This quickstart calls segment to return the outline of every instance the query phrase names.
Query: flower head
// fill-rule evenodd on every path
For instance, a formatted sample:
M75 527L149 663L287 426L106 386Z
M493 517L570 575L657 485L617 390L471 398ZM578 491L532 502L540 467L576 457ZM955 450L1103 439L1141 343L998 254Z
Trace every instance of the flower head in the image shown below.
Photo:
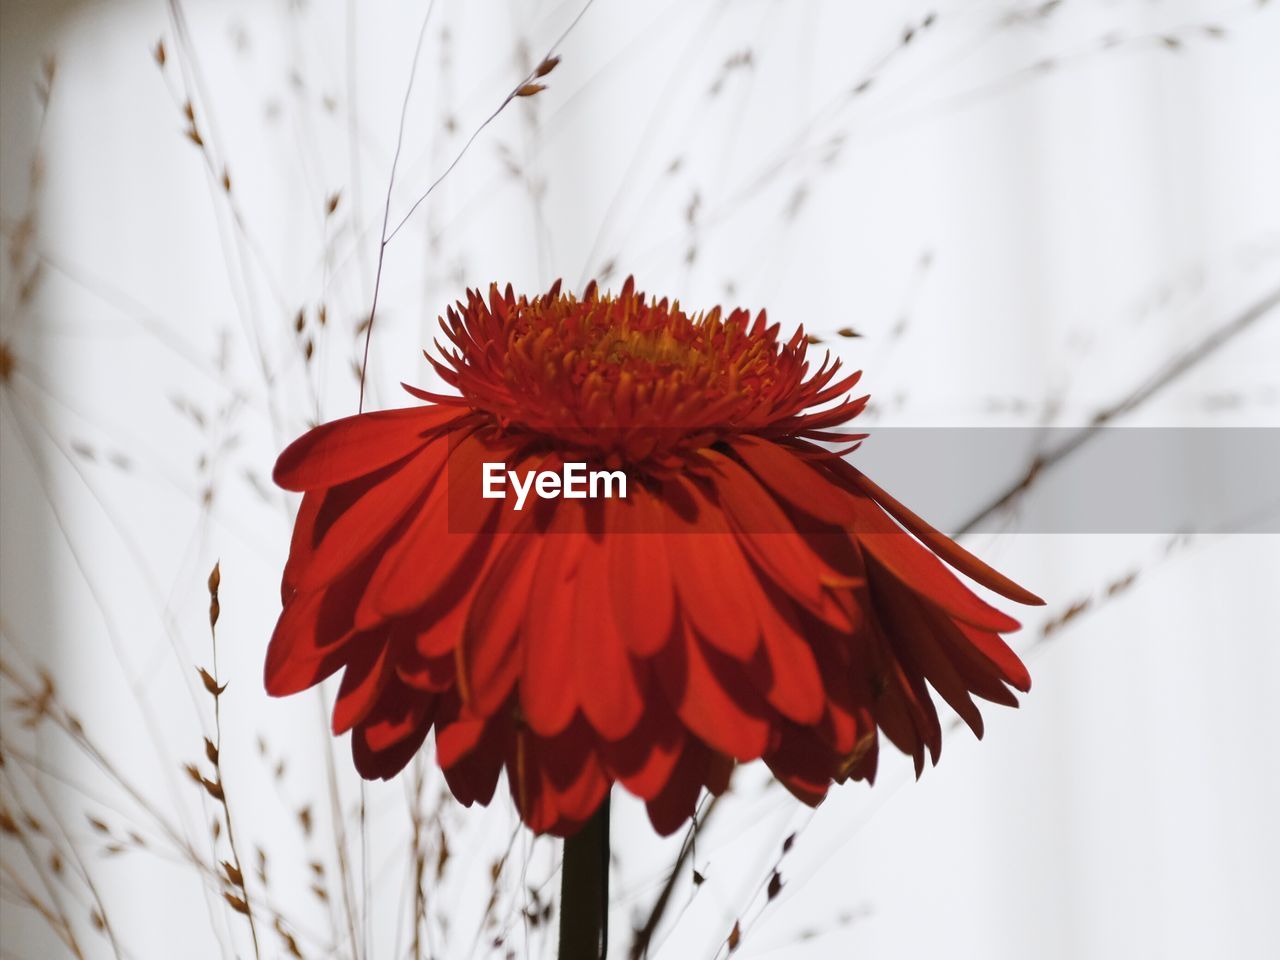
M834 781L874 778L880 734L914 758L918 773L940 751L941 727L926 682L980 735L983 722L972 697L1013 705L1030 676L999 635L1019 625L964 587L948 565L1014 601L1041 602L922 522L844 459L813 441L856 442L862 438L838 429L861 411L867 398L848 398L858 374L841 377L839 360L810 371L803 331L784 341L762 312L687 314L675 303L647 299L628 281L616 297L589 287L580 300L554 287L533 300L500 291L472 292L440 322L450 345L435 368L457 396L406 388L426 405L349 417L314 429L281 454L274 479L304 494L283 579L284 607L267 655L266 686L273 695L294 694L342 669L333 732L351 731L355 764L366 778L388 778L404 767L434 727L437 759L459 801L488 803L503 769L521 817L534 830L568 834L588 819L615 781L644 800L656 829L667 834L689 819L701 790L723 791L734 763L760 759L803 801L817 804ZM497 461L521 470L554 468L573 461L623 469L631 481L625 500L541 500L525 511L480 495L480 466Z
M629 278L618 296L600 296L593 284L581 299L559 293L559 285L532 301L491 293L488 304L475 292L460 312L450 309L444 330L453 348L443 364L433 362L444 381L461 392L459 397L426 394L424 398L485 413L500 427L535 435L638 466L708 446L733 433L775 437L823 437L822 427L847 421L861 410L867 399L843 402L818 415L804 411L846 394L858 380L858 373L836 382L839 360L808 377L807 342L801 329L785 344L762 310L753 320L745 309L692 316L667 300L646 300Z

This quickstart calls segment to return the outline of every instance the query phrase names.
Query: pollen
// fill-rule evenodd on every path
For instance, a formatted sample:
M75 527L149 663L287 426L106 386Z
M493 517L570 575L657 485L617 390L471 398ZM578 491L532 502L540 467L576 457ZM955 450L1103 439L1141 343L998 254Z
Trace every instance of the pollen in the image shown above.
M440 320L449 347L438 345L445 362L432 361L440 375L461 397L426 396L434 402L464 404L485 412L503 429L538 434L588 451L633 463L653 460L745 432L808 436L828 426L845 422L861 410L866 398L846 398L858 374L836 379L842 364L828 356L811 376L803 327L784 341L763 310L753 316L744 309L686 312L677 300L647 298L629 277L618 294L602 293L593 281L580 298L562 291L559 283L531 299L491 285L487 299L473 290ZM833 408L815 412L811 408L835 400Z

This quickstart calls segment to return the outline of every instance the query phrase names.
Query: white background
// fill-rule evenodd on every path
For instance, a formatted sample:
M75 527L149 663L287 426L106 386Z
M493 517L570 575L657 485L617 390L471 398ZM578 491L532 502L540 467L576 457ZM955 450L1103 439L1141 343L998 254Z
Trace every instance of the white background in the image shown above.
M532 293L561 275L573 287L605 268L696 307L731 300L816 334L866 375L872 422L921 425L1082 424L1280 283L1280 15L1273 4L1074 0L1057 3L595 2L565 39L547 91L502 112L388 248L369 376L372 407L402 404L396 382L427 383L432 319L465 287L500 280ZM186 3L192 46L183 45L165 3L39 3L3 2L3 221L7 253L24 213L36 211L32 256L45 265L34 300L17 300L24 269L5 260L3 335L18 363L3 393L0 615L6 661L45 665L117 764L207 848L206 807L180 775L212 719L192 667L210 663L204 578L217 557L223 564L220 646L226 775L245 844L270 850L273 896L306 934L308 956L354 952L307 889L309 857L334 858L324 776L327 737L314 696L268 701L258 681L288 535L289 503L259 491L278 448L312 422L355 412L356 325L367 315L397 128L425 3ZM952 731L941 764L916 783L904 758L886 754L877 786L845 785L814 814L746 768L697 845L698 890L682 879L660 938L663 957L712 957L740 917L743 957L1263 957L1280 941L1280 777L1276 757L1280 545L1274 537L1026 536L1011 533L971 538L971 548L1051 601L1016 639L1036 682L1020 711L989 707L985 741ZM415 76L390 214L394 225L580 11L578 3L437 0ZM35 746L74 787L52 784L58 808L87 851L120 937L137 957L246 955L248 938L191 868L139 853L103 861L84 811L126 824L138 814L73 750L50 736ZM474 937L492 859L515 838L504 896L519 904L522 879L554 891L555 842L527 838L503 793L487 813L442 806L453 852L446 880L427 894L439 956L484 955L490 936ZM1123 421L1184 426L1278 425L1280 321L1268 316ZM403 956L407 778L359 790L343 742L335 753L348 829L363 795L369 828L351 841L358 880L373 893L358 934L361 956ZM615 797L614 955L625 956L629 922L650 903L681 840L656 841L638 804ZM58 955L38 918L4 898L3 955ZM503 922L517 955L551 955L552 945L507 913ZM291 325L300 307L311 335L323 302L329 322L309 365ZM31 84L50 52L59 68L43 122ZM187 95L212 156L213 175L183 131ZM790 832L782 895L762 910L769 872ZM1043 623L1089 597L1093 607L1041 643ZM320 841L303 839L292 814L307 801L318 811ZM77 912L90 954L111 952ZM44 178L32 191L27 170L38 149ZM938 14L904 49L902 29ZM4 737L32 743L7 712ZM5 862L23 870L22 849L5 843ZM169 54L162 72L150 52L162 36Z

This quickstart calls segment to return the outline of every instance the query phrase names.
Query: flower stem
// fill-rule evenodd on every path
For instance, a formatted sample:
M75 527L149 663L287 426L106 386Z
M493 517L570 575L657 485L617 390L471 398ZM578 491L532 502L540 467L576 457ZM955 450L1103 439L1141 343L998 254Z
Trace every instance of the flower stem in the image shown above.
M609 836L610 799L607 793L599 808L578 833L566 839L564 844L560 912L558 960L606 960L608 936L609 867L610 863Z

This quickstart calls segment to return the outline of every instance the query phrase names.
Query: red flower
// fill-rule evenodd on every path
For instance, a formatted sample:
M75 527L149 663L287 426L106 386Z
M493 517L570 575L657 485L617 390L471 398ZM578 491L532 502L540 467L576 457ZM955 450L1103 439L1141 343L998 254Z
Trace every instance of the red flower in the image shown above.
M440 323L453 348L435 368L460 397L405 388L427 405L350 417L314 429L285 450L274 469L277 484L304 494L283 579L283 611L268 650L265 677L271 695L295 694L344 669L333 715L334 734L351 731L355 765L365 778L390 778L406 765L434 726L438 761L459 801L488 803L503 769L521 816L536 831L570 834L589 818L615 780L645 801L656 830L671 833L690 817L701 789L723 791L734 763L762 759L798 798L815 805L833 782L875 777L879 732L915 759L917 774L940 751L941 727L926 682L981 736L982 720L972 696L1012 706L1031 682L1024 666L999 637L1019 624L972 594L946 565L1016 602L1042 602L925 524L841 457L812 442L860 440L832 429L858 415L867 400L847 398L859 374L837 379L839 360L810 373L803 331L784 343L762 313L688 315L675 303L646 301L629 280L616 298L589 287L581 301L554 287L533 301L491 288L487 301L475 291ZM514 470L555 469L572 460L625 470L631 482L626 499L537 501L524 510L479 495L481 462L502 462Z

